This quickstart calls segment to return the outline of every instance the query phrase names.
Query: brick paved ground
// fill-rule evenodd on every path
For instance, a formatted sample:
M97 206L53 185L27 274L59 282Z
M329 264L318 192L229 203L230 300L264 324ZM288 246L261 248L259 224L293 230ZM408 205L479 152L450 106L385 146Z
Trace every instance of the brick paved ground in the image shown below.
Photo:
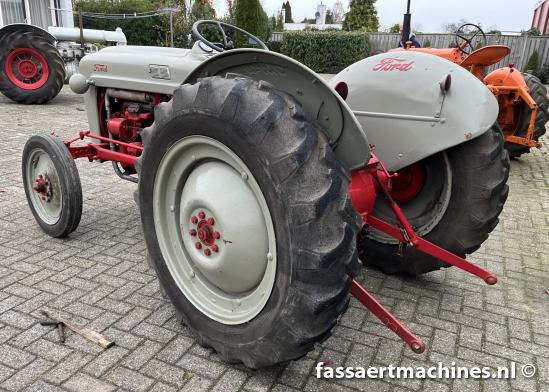
M424 355L415 355L354 301L332 337L307 357L288 366L255 372L221 363L216 355L196 345L187 329L177 324L171 305L158 293L155 275L145 261L145 248L132 195L135 185L119 180L108 165L78 162L83 185L84 211L80 228L67 240L54 240L46 236L35 223L27 206L21 185L20 159L23 146L29 135L54 131L65 137L87 126L82 101L66 89L50 105L25 107L0 99L0 390L62 390L108 391L116 389L161 391L198 390L232 391L299 390L319 391L373 390L377 392L414 390L461 391L549 390L549 296L543 292L549 288L549 149L538 151L512 164L510 196L497 231L472 259L498 273L501 283L491 288L455 269L433 273L420 278L389 277L372 270L364 270L360 280L390 309L425 340L428 347ZM318 381L312 370L317 360L330 361L335 365L428 365L440 361L465 365L503 365L512 360L536 365L539 373L532 379L518 378L513 381L396 381L384 380ZM55 331L37 325L38 310L46 306L61 311L73 320L93 327L116 341L116 347L105 351L73 334L69 335L65 345L58 344Z

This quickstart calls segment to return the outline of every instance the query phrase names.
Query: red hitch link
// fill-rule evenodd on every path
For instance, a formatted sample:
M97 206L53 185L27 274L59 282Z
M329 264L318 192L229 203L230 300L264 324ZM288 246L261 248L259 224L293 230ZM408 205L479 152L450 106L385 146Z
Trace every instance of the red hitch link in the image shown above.
M353 204L360 214L364 225L380 231L397 239L404 244L413 247L422 252L468 272L484 280L487 284L492 285L497 284L497 277L488 271L420 237L413 229L402 211L390 194L390 179L395 176L390 174L382 163L372 152L372 158L366 167L353 172L353 180L350 186L350 193ZM409 345L414 352L421 353L425 350L425 344L384 307L357 281L353 280L350 292L358 300L390 329ZM371 215L375 198L370 195L378 189L388 201L395 216L399 222L399 226L391 224ZM372 190L372 184L376 185Z

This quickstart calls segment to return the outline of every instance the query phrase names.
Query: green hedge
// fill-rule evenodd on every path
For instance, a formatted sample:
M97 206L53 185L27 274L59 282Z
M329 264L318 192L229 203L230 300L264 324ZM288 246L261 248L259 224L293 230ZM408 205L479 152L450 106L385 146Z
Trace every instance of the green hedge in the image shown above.
M356 32L342 32L301 31L297 32L285 32L281 47L281 53L293 58L303 63L318 73L337 73L352 64L368 56L369 52L369 42L367 34Z

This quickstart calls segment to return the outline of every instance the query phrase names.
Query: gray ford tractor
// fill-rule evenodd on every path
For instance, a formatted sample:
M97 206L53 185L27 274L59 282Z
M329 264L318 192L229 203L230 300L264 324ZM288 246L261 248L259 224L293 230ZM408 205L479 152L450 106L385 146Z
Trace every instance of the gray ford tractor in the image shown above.
M371 56L342 71L329 85L318 75L293 59L270 51L258 38L234 26L214 21L200 21L192 28L197 41L191 50L126 46L105 49L85 57L69 83L73 91L84 96L90 128L63 142L52 135L32 135L24 148L22 165L24 185L30 208L41 228L52 237L65 237L78 227L82 210L82 191L74 159L111 162L119 177L138 183L137 199L150 260L163 291L172 302L180 318L195 334L198 342L215 350L225 360L256 368L300 358L313 349L315 344L328 338L353 295L409 345L414 352L422 352L426 346L354 279L361 267L359 256L372 259L384 270L417 274L454 265L494 285L497 277L463 258L479 247L495 227L508 193L509 161L497 123L498 103L485 85L463 68L435 56L408 51ZM244 35L261 49L232 49L234 32ZM220 28L224 43L210 42L200 33L203 25Z

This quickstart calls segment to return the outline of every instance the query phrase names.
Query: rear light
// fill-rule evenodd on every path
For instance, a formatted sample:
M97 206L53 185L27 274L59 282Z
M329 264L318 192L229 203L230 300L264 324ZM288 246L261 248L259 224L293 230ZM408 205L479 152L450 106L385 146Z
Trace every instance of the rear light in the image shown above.
M440 84L441 91L445 94L450 90L452 83L452 78L450 74L446 74Z
M348 85L344 82L339 82L335 87L336 92L345 100L347 99L349 90L348 89Z

